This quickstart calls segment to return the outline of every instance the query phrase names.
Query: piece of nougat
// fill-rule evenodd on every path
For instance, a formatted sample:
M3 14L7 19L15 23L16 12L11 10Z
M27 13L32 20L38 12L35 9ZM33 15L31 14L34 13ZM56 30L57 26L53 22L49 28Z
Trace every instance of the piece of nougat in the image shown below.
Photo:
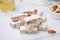
M27 11L22 13L27 14L27 16L31 16L32 15L37 14L37 10L36 9L32 11Z
M21 26L20 28L20 32L23 34L36 34L38 31L37 26L31 25L27 26Z
M20 22L10 23L10 25L13 29L14 28L20 29L21 26L24 26L24 22L22 21L18 21Z
M11 16L11 21L14 22L16 22L23 19L24 18L28 16L25 14L21 14L23 15L12 17Z
M43 22L39 25L38 30L43 30L43 31L47 30L47 23L45 22Z
M26 25L33 24L37 24L41 22L42 20L40 16L41 15L32 15L29 17L24 18L25 24Z

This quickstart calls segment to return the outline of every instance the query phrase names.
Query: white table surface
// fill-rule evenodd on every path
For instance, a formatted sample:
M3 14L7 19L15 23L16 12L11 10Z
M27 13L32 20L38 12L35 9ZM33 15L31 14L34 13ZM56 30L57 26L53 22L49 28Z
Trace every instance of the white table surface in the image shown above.
M29 4L21 2L19 1L21 0L15 1L16 3L16 8L15 12L10 11L6 13L4 13L0 11L0 40L60 40L59 36L60 38L60 20L56 20L52 19L49 15L50 15L49 8L50 7L45 6L41 6L33 4ZM57 33L52 35L47 33L47 32L40 31L38 34L20 34L19 30L15 29L12 29L9 24L11 22L9 21L11 16L19 15L21 12L28 10L33 10L34 9L38 9L38 11L40 11L44 12L45 15L47 20L48 26L47 25L48 29L52 29L56 30Z

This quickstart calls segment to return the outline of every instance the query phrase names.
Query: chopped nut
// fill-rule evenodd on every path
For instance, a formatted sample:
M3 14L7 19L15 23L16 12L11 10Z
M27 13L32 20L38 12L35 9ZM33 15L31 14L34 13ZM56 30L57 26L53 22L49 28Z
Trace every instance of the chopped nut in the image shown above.
M48 30L48 33L52 34L57 32L54 30Z
M32 12L35 14L37 14L37 9L36 9Z
M58 13L60 13L60 8L58 7L55 12Z

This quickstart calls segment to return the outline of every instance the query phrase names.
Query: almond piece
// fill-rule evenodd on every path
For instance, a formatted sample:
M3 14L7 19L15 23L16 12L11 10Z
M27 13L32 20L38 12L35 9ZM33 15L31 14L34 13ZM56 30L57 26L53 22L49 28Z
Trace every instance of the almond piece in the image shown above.
M60 11L56 11L56 13L60 13Z
M56 5L55 5L51 7L51 10L54 11L59 7Z
M52 34L57 32L54 30L48 30L48 33Z

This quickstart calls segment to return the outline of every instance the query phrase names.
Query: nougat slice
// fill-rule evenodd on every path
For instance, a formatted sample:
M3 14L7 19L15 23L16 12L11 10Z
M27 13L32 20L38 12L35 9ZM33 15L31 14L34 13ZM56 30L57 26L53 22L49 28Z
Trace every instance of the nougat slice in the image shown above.
M41 19L40 15L32 15L32 16L24 18L25 24L25 25L34 24L38 24L36 23L41 22L41 21L40 17Z
M24 18L28 16L26 14L22 14L19 16L11 17L11 21L14 22L16 22L23 19Z
M25 34L36 34L38 31L37 26L31 25L27 26L24 26L20 27L20 33Z

